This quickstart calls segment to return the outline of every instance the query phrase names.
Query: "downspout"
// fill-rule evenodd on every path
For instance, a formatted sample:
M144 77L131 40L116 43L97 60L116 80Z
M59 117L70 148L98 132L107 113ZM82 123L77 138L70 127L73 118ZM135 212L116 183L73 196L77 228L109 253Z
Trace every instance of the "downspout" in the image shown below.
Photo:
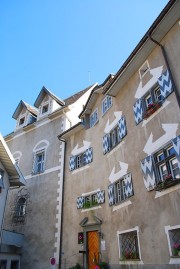
M61 215L60 230L60 241L59 256L59 264L58 269L61 269L62 255L62 238L63 222L63 213L64 209L63 211L64 205L64 183L65 175L64 177L65 173L65 159L66 153L65 155L66 151L66 141L64 139L58 138L63 144L64 142L64 154L63 167L63 171L62 186L62 196L61 211Z
M174 81L171 70L168 60L167 54L165 50L165 49L162 44L161 44L157 41L151 37L151 34L149 34L149 39L161 48L162 53L167 67L169 71L170 79L171 79L175 94L179 107L180 109L180 96Z

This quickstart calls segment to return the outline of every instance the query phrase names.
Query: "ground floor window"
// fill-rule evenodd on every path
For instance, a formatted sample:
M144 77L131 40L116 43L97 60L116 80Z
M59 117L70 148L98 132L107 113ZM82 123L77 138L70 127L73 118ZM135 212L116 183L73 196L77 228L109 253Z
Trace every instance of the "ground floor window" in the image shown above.
M167 236L169 247L170 256L176 258L180 258L180 225L176 225L178 226L166 226L165 228Z
M11 261L11 265L10 269L19 269L19 261L15 260L13 261Z
M138 232L138 228L135 228L137 229L122 231L123 232L118 232L118 237L119 251L120 261L131 260L140 260L140 252L139 243Z

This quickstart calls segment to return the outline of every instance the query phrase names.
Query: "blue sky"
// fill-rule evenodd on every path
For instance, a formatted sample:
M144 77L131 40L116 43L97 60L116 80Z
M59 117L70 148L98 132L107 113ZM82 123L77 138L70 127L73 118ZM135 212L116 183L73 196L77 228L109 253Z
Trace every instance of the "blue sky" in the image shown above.
M16 123L12 116L21 99L33 106L42 86L45 86L60 98L64 99L96 82L101 84L110 73L116 73L135 47L169 0L130 0L128 1L118 0L20 0L0 0L0 91L1 95L0 118L0 132L5 135L13 131Z

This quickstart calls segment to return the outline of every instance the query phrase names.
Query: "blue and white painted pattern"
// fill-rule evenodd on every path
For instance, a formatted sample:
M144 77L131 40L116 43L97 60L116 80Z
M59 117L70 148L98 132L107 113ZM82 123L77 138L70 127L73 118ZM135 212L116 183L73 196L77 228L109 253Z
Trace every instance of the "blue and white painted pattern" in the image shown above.
M73 171L76 167L76 157L75 156L71 156L69 159L69 167L70 171Z
M108 192L109 204L111 207L114 203L114 184L112 184L108 186Z
M103 153L106 154L109 150L109 134L105 134L107 135L104 135L103 140L102 144L103 142Z
M164 100L169 94L171 94L173 90L172 83L170 77L169 71L167 69L158 80L159 86L160 86L161 94Z
M90 148L86 150L85 163L87 164L91 162L92 162L93 158L93 150L94 149Z
M80 196L82 197L78 197L77 200L77 208L79 209L83 208L84 204L84 199L85 201L84 197Z
M176 157L178 161L178 166L180 170L180 135L178 136L172 140L173 145L175 152Z
M148 156L142 161L141 162L141 167L144 177L143 176L145 186L148 191L152 190L154 188L155 184L155 175L153 167L152 156Z
M118 123L119 129L118 128L119 132L119 136L121 140L123 138L126 136L127 132L126 121L125 116L122 116Z
M129 197L133 195L133 191L132 178L131 173L127 174L124 178L124 189L126 197Z
M102 191L98 191L97 194L97 200L98 204L101 204L105 202L105 192L103 189Z
M134 116L136 125L138 125L143 119L143 109L142 100L140 99L138 99L135 103L133 107L134 112Z

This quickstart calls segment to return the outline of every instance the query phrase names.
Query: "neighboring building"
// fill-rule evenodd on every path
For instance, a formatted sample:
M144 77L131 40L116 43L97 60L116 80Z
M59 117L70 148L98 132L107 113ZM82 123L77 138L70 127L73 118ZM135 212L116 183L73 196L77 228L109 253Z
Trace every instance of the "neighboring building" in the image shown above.
M38 269L49 268L51 264L55 261L54 269L59 267L59 251L61 227L61 207L64 158L64 144L57 139L58 134L77 123L79 114L87 100L91 91L96 86L94 85L70 97L65 100L61 100L44 87L41 90L35 102L35 108L21 101L14 112L13 117L17 122L16 128L14 132L6 136L6 141L15 159L22 171L27 182L26 191L22 190L14 191L8 200L8 208L5 215L5 228L9 227L18 232L23 232L25 236L22 253L21 264L21 269ZM18 197L21 197L21 211L18 215L15 211ZM26 211L24 205L26 202Z
M4 229L4 215L8 193L10 193L12 188L17 188L25 185L25 181L20 170L16 164L14 159L4 139L0 133L0 269L20 269L20 262L21 248L23 243L24 235L19 233L14 232L12 229L8 230Z
M180 1L170 1L121 68L114 77L109 76L105 82L94 89L80 115L81 122L58 136L60 141L64 142L66 146L65 173L63 199L63 217L61 255L61 264L63 269L72 267L77 263L84 264L85 269L93 269L98 262L107 262L113 268L141 268L180 268L180 136L180 63L179 59L180 51L179 19Z

